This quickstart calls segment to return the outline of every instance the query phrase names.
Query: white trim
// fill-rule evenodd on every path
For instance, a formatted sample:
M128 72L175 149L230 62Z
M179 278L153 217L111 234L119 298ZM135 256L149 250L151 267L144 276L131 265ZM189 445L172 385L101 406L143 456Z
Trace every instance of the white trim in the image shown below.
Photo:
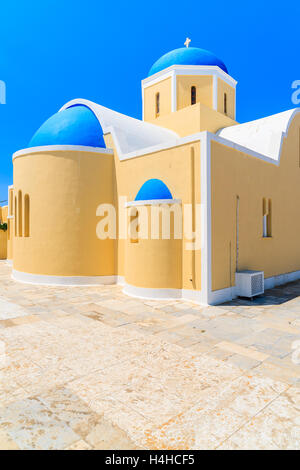
M211 134L205 131L201 144L201 152L200 156L201 166L200 172L201 176L201 226L202 230L201 235L201 288L203 295L203 303L208 304L210 300L211 284L211 188L210 165Z
M14 190L13 189L13 185L9 185L8 188L8 212L7 219L13 219L14 217L14 215L10 214L10 191Z
M120 157L120 154L118 154L121 161L143 156L163 150L174 148L181 146L185 144L194 142L199 141L203 132L204 131L197 133L190 136L174 139L172 142L168 142L152 146L136 151L127 154Z
M70 101L63 106L60 110L61 111L77 104L85 105L95 114L102 128L104 135L111 134L118 157L120 161L125 160L135 152L139 152L148 147L155 145L168 144L172 143L179 138L178 134L171 130L157 125L130 117L109 109L88 100L82 99L76 99Z
M6 260L6 265L7 263L10 267L11 266L13 265L13 260L11 259L6 259L5 262Z
M207 305L206 301L205 303L205 298L202 291L190 289L182 289L182 298L183 300L187 300L203 305Z
M176 112L177 110L177 78L176 73L177 72L173 71L172 76L172 97L171 110L172 112Z
M116 276L117 278L117 284L123 286L121 285L125 285L125 277L123 276Z
M278 159L278 161L272 158L266 156L260 153L254 151L248 148L227 139L228 138L221 137L217 134L212 134L212 140L221 144L229 148L231 148L252 157L257 158L266 162L274 165L279 166L280 162Z
M158 299L163 300L178 299L182 299L182 294L181 289L155 288L145 288L133 286L134 285L125 284L123 291L126 294L130 296L139 298L144 299Z
M231 287L218 290L212 291L210 292L209 301L209 305L217 305L234 299L238 296L236 294L236 290L235 286Z
M149 288L139 287L124 283L126 284L122 292L129 296L142 299L155 300L175 300L173 299L182 300L187 300L203 305L207 305L203 301L203 296L201 291L186 289L160 288Z
M241 148L245 149L244 152L253 155L262 155L262 159L266 161L272 160L275 165L279 165L282 152L282 148L283 142L288 133L291 124L295 116L300 112L299 108L289 110L242 124L238 124L221 129L216 134L217 137L225 139L225 144L230 147L239 149Z
M25 148L18 151L13 154L13 160L18 157L21 157L29 154L45 152L64 151L90 152L104 154L112 154L114 153L113 149L97 147L82 146L76 145L49 145L47 146L42 146Z
M17 281L31 284L59 286L90 286L115 284L124 285L123 292L130 296L143 299L162 300L168 300L177 299L188 300L203 305L217 305L235 299L237 296L235 286L210 292L208 303L207 299L207 295L202 291L183 289L144 288L126 284L123 276L59 276L37 275L13 270L12 274L12 278ZM300 279L300 270L296 271L267 278L264 278L265 290ZM14 262L8 259L4 261L11 266Z
M145 118L145 110L144 95L144 89L141 85L142 97L142 119L144 122Z
M61 109L63 110L74 104L83 104L90 108L97 116L103 129L104 134L111 133L115 144L118 156L121 161L142 156L163 150L177 147L187 143L194 142L201 139L203 132L196 133L196 134L181 138L175 133L168 130L168 137L160 143L153 145L141 147L136 150L127 152L122 152L116 134L115 128L111 126L106 127L102 121L100 114L104 108L89 101L80 99L70 101ZM277 120L279 115L284 115L284 129L280 135L280 144L276 150L274 159L266 155L255 150L252 150L247 147L233 141L227 133L249 124L255 124L256 122L241 124L237 124L220 130L215 134L210 133L214 140L244 153L255 157L272 164L279 165L283 139L286 137L289 127L296 113L300 112L299 108L287 112L265 118L266 119L271 118ZM167 130L161 127L138 120L138 125L149 126L153 129L158 129L164 132ZM137 121L124 115L122 118L131 121ZM108 109L113 115L118 114ZM29 152L26 148L23 152ZM92 147L93 151L98 151ZM103 153L104 149L99 150ZM87 150L87 147L82 148ZM223 138L223 131L225 135Z
M288 273L282 274L267 278L266 277L264 281L265 289L270 289L276 286L284 284L295 281L299 279L300 279L300 270L299 270Z
M140 200L127 202L125 203L125 207L130 207L139 206L150 205L169 204L181 204L182 200L180 199L156 199L152 200Z
M116 284L118 281L118 276L56 276L50 275L34 274L22 272L13 269L12 274L12 278L17 281L33 284L64 286L80 286L99 285Z
M153 75L142 80L142 86L145 88L165 79L170 76L170 72L174 71L178 75L215 75L220 78L228 84L234 88L235 88L238 82L225 72L221 68L217 66L195 65L173 65L169 67L160 71Z
M141 82L143 89L148 88L148 87L158 83L174 76L175 70L174 70L174 66L172 66L173 68L169 67L169 68L162 71L152 76L153 77L151 80L151 77L145 78L147 79L142 80ZM149 78L149 84L147 83L148 78Z
M173 65L143 80L142 81L142 94L143 116L144 121L144 90L149 87L154 85L171 77L171 111L173 112L177 111L177 75L213 75L213 109L217 111L218 105L218 77L227 83L227 84L235 89L237 82L220 68L217 66L211 66L177 65Z

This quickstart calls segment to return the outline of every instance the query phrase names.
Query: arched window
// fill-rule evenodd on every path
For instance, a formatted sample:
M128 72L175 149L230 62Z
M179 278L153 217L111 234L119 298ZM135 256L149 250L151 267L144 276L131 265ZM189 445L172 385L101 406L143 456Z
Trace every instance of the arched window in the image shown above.
M15 232L15 236L17 236L18 235L17 230L17 213L18 215L17 210L17 198L15 195L15 208L14 215L15 213L14 220Z
M191 105L196 104L196 88L197 87L193 86L191 88Z
M10 190L9 193L9 215L12 216L14 212L13 211L13 190Z
M20 189L18 192L18 236L21 237L22 237L23 230L22 221L22 192ZM17 216L17 213L16 214Z
M160 93L156 93L155 97L156 103L155 107L156 111L156 116L159 116L160 110Z
M224 93L224 114L227 114L227 95L228 94Z
M24 198L24 235L25 237L29 237L30 235L30 199L28 194L26 194Z

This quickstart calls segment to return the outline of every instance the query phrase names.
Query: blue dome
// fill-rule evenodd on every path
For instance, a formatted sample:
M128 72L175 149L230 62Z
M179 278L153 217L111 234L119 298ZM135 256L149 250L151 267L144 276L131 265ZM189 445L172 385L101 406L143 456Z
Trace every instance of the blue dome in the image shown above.
M32 138L29 144L29 147L45 146L52 145L76 145L106 148L103 136L103 132L100 123L92 111L87 107L83 105L76 105L57 113L50 117L37 131Z
M148 77L164 69L173 65L200 65L217 66L221 68L224 72L228 73L227 69L224 63L219 59L212 53L206 50L198 48L192 47L187 48L186 47L173 50L167 53L161 57L154 63L149 72Z
M156 179L148 179L142 186L135 197L135 201L144 200L169 199L173 199L172 195L170 191L163 181Z

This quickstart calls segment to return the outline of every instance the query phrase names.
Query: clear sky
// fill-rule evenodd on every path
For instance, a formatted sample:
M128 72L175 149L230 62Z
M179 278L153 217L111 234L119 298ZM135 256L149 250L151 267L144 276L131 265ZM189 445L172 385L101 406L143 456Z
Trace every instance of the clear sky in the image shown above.
M0 106L0 200L7 199L7 185L12 183L12 168L11 157L13 152L26 146L37 128L67 101L74 98L87 98L110 108L141 119L141 79L145 78L153 62L166 52L182 46L187 36L192 39L191 46L204 48L213 52L225 62L230 74L239 82L237 88L237 121L243 122L279 112L296 107L291 101L291 83L300 78L300 39L299 30L300 8L299 0L280 2L265 0L240 1L210 0L153 0L146 2L135 0L122 1L118 0L11 0L0 3L0 80L5 81L7 89L7 104Z

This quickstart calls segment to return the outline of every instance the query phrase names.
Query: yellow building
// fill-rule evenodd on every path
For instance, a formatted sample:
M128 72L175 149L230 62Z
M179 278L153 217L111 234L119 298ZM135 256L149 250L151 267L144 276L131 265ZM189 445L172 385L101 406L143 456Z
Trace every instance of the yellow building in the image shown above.
M13 279L30 283L62 285L80 285L122 283L127 294L145 298L184 298L205 304L216 304L243 294L240 274L245 275L252 285L252 296L267 287L300 278L300 247L297 239L300 232L300 214L295 203L300 195L300 110L292 110L244 124L236 124L236 81L230 76L224 63L211 53L197 48L187 47L168 52L153 65L147 78L142 82L143 120L134 119L83 99L76 99L66 104L37 131L27 148L16 152L13 157L13 186L9 188L7 244L7 257L13 263Z

